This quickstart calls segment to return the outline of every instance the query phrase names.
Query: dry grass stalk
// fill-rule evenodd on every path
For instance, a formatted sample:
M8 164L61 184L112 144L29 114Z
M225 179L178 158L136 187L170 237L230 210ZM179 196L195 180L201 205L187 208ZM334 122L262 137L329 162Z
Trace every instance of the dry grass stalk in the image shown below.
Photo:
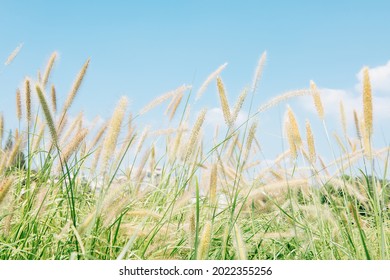
M82 223L81 223L78 228L78 232L81 236L82 235L88 231L97 218L97 216L96 209L95 209L89 213L84 219Z
M249 131L247 139L243 156L243 162L246 162L251 151L252 145L253 140L254 140L258 123L257 121L253 121L251 125Z
M164 135L169 135L173 134L179 130L175 128L168 128L166 129L162 129L154 131L150 133L150 136L156 137Z
M63 132L64 128L67 126L68 120L68 115L66 114L62 116L58 123L57 130L57 135L60 136Z
M327 178L327 182L338 190L340 189L345 190L349 194L358 200L360 201L358 202L364 203L368 202L368 194L365 196L357 186L348 182L345 180L339 179L335 177L329 177L331 178Z
M46 69L43 76L42 81L42 87L45 88L46 88L47 83L49 79L50 74L57 56L57 52L53 52L53 53L50 58L46 67Z
M310 87L312 94L317 113L320 119L323 120L324 118L324 111L320 95L319 91L317 88L316 84L312 81L310 81Z
M30 81L31 80L27 79L25 81L25 86L26 104L26 115L28 126L31 122L31 88Z
M239 260L247 260L248 258L247 250L246 247L246 243L243 237L240 227L235 222L234 227L235 247L237 252L237 256Z
M233 136L232 136L229 147L226 150L226 154L225 152L226 157L230 159L231 158L233 157L234 150L237 145L237 144L239 140L238 137L239 139L239 134L237 133Z
M354 122L357 135L358 139L361 139L362 137L360 129L360 124L358 116L356 110L353 111L354 118Z
M129 147L129 145L131 145L135 136L133 127L129 127L128 130L127 134L118 153L117 154L114 166L118 166L121 161L125 155Z
M169 151L169 158L170 162L172 162L176 159L177 153L179 149L182 139L183 134L186 130L184 126L182 125L181 125L178 130L173 142L174 142L173 148L170 148Z
M12 63L12 62L16 57L20 51L23 46L23 44L20 44L20 45L16 47L8 57L4 64L6 66L7 66Z
M311 93L311 91L306 89L301 89L303 90L298 90L285 93L274 98L269 101L263 105L259 107L258 111L256 112L263 112L279 104L279 103L294 97L308 95L312 94Z
M149 148L144 154L140 162L137 170L135 175L136 185L136 192L137 194L139 190L142 182L146 174L145 174L144 170L147 162L150 156L151 151Z
M321 156L318 156L318 157L322 170L320 171L324 171L327 176L331 175L330 174L328 170L328 166L326 165L324 160L323 160Z
M238 115L242 108L244 102L246 98L248 93L247 89L244 89L239 96L238 99L233 108L233 114L232 112L230 121L231 125L234 125L235 121L236 122Z
M40 85L36 85L36 89L39 99L41 105L47 122L52 139L54 143L58 143L57 131L56 130L53 119L44 94L39 86Z
M298 147L302 144L302 140L300 134L298 124L296 120L296 118L291 108L289 106L288 108L288 112L287 112L290 125L290 133L291 133L295 143L296 143L297 147Z
M343 131L345 138L347 135L347 127L345 111L342 99L340 102L340 110L341 122Z
M161 220L162 216L162 215L153 211L144 209L140 209L142 210L135 210L126 212L126 216L133 217L149 217L155 220Z
M284 179L285 178L283 174L281 174L280 170L279 172L274 170L271 170L270 173L277 181L280 181Z
M210 192L210 199L211 205L216 205L217 201L217 165L218 164L214 163L211 168L210 177L210 182L209 186Z
M12 224L12 220L14 216L17 204L16 206L16 200L12 200L10 206L8 206L9 212L9 213L4 219L4 229L3 231L6 237L7 236L10 234Z
M111 119L107 134L104 141L103 146L103 168L106 168L111 157L115 149L118 137L120 132L123 119L126 112L128 101L126 97L122 97L119 102L117 106Z
M164 94L162 96L158 97L152 101L143 108L140 110L139 114L142 115L149 111L157 106L170 98L175 96L178 94L182 93L191 88L191 86L190 86L183 85L178 88L174 90Z
M306 120L306 135L308 148L309 154L309 158L311 163L314 164L316 160L316 152L314 142L314 138L310 124L309 120Z
M196 227L195 216L195 212L193 209L190 213L189 218L189 238L188 242L190 247L193 248L193 244L195 243L195 235Z
M76 134L74 138L71 141L63 150L62 157L62 161L64 162L68 161L72 154L77 150L88 134L88 129L84 128Z
M97 144L102 138L107 128L108 124L109 123L105 122L97 133L95 137L92 141L90 145L89 150L94 148Z
M255 92L257 88L259 80L260 80L262 75L264 66L266 61L266 52L263 52L263 53L260 58L256 69L252 84L252 92Z
M135 150L135 154L138 155L141 150L145 141L149 134L150 127L148 126L146 126L143 131L139 139Z
M103 149L103 145L99 145L97 148L97 149L94 153L94 159L93 159L90 171L91 174L94 174L98 165L101 155Z
M200 240L197 253L197 258L200 260L207 260L208 258L208 254L211 241L211 234L212 226L211 221L207 221L204 227Z
M275 196L276 197L282 195L284 195L288 190L289 189L298 189L303 191L306 192L310 191L310 186L307 179L293 179L289 180L285 180L267 184L262 186L259 186L256 191L253 192L252 195L255 195L259 193L263 193L267 195Z
M261 162L260 160L255 160L257 161L254 161L250 163L246 163L243 168L243 170L248 170L254 167L259 165Z
M0 206L4 199L9 191L12 184L15 179L11 176L4 178L0 181Z
M80 87L87 70L90 60L91 59L87 59L77 76L75 81L68 95L63 108L62 111L62 115L65 115L67 111L70 107L71 106L76 95Z
M41 71L39 69L37 72L37 80L40 85L42 81Z
M334 131L333 135L336 140L336 141L341 149L342 149L343 153L347 153L347 150L341 139L337 133L335 132Z
M57 112L57 103L56 90L54 85L52 85L51 88L51 101L54 114L55 113Z
M229 105L225 90L224 85L220 77L217 77L217 85L220 101L225 122L229 127L231 124L231 117Z
M199 100L207 88L208 86L211 82L213 80L222 72L227 65L227 63L222 64L217 70L210 74L201 86L198 91L196 95L196 100Z
M184 96L184 92L179 92L172 100L172 101L168 107L165 113L166 115L170 110L169 116L169 120L172 120L182 100Z
M372 100L371 85L369 75L369 70L366 66L363 70L363 109L364 119L365 129L367 133L367 137L371 137L373 130L373 109Z
M268 168L263 169L258 175L255 179L255 181L259 181L267 175L272 169L273 171L274 166L279 166L281 161L282 161L287 157L291 155L291 153L288 149L288 151L286 151L281 154L273 161L273 166L268 167Z
M21 94L20 89L17 89L16 92L16 112L18 120L20 121L22 117L22 109L21 98Z
M15 135L15 139L16 139L11 151L10 152L7 159L6 167L10 167L14 165L16 163L17 165L18 161L17 157L19 156L19 152L21 149L21 144L22 140L19 136Z
M37 152L45 131L45 124L43 123L41 123L38 133L36 137L34 137L34 142L32 146L32 152Z
M62 138L62 142L61 145L65 144L69 139L73 132L78 133L77 130L78 127L80 123L81 123L84 116L84 115L83 111L82 111L78 113L78 114L69 127L65 132L63 137L60 138Z
M156 151L155 151L156 149L154 144L153 143L150 153L150 160L149 169L152 174L153 174L154 169L156 168Z
M198 141L198 137L202 126L204 122L207 110L205 109L203 109L199 114L197 119L194 125L190 135L188 143L186 146L186 150L185 161L187 161L192 155L195 149L195 147Z
M364 154L368 157L372 156L371 155L371 141L368 129L366 128L366 124L364 119L362 119L364 120L359 122L360 126L361 137L362 141L362 148L364 148Z
M294 230L289 230L291 231L281 232L269 232L262 234L261 233L261 238L264 239L277 239L288 238L292 238L296 236L296 231Z

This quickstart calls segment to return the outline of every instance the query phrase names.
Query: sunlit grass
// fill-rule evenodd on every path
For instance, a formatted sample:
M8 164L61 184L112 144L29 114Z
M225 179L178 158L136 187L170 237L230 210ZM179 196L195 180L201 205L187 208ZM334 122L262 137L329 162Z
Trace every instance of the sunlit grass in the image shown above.
M126 96L121 98L109 121L87 125L82 114L72 119L68 112L87 72L89 59L82 67L62 107L57 104L55 86L50 84L50 73L56 58L55 52L50 59L43 78L28 78L23 89L18 90L18 128L5 133L8 116L0 116L0 259L314 259L388 259L390 233L388 212L390 191L387 170L389 159L389 147L372 147L372 108L368 72L363 84L365 116L361 118L354 114L357 136L350 136L343 130L335 143L330 139L319 91L312 81L309 88L283 94L257 107L253 100L264 65L265 53L261 58L251 87L242 92L234 106L230 106L221 77L225 64L212 73L198 91L189 86L182 86L151 102L138 114L128 112ZM265 166L260 159L260 142L257 138L257 117L275 105L300 95L312 95L333 157L328 163L324 161L315 146L315 133L307 119L304 131L291 108L287 109L281 134L288 149ZM213 82L220 101L226 124L211 141L203 132L207 109L192 113L190 106L204 91ZM164 119L176 121L177 125L152 131L148 127L142 130L136 127L139 117L166 101L170 101ZM237 115L245 107L249 115L246 121L238 124ZM374 171L374 165L383 167L383 175ZM36 102L30 102L29 93ZM20 100L27 100L24 106Z

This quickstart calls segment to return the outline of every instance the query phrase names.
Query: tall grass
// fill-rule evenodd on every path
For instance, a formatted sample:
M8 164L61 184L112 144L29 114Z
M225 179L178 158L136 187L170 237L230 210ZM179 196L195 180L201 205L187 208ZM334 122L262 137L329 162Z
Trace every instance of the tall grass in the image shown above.
M60 111L54 84L50 86L50 97L46 91L50 82L50 76L57 54L53 53L42 77L35 84L32 78L26 78L24 91L18 90L16 98L18 129L11 129L7 141L5 132L8 116L0 115L0 259L269 259L388 259L390 235L388 207L390 191L387 170L389 159L389 147L379 148L372 147L373 128L371 88L367 69L364 73L364 85L362 89L363 119L354 112L357 135L348 135L344 107L340 105L343 138L337 137L339 146L328 138L334 158L328 163L323 160L315 146L315 131L307 119L305 123L306 137L301 137L299 120L291 108L287 108L281 134L288 148L271 163L264 164L260 161L261 145L257 137L258 126L257 117L267 113L270 108L297 96L311 95L327 136L326 116L320 97L320 91L312 80L309 88L282 94L259 106L258 110L252 111L266 57L265 52L260 59L250 90L243 90L231 111L221 76L226 63L210 75L193 96L192 87L183 85L149 103L136 116L127 110L127 97L122 97L110 120L95 128L86 126L83 114L74 119L69 114L69 110L87 73L89 59L82 67ZM199 111L193 124L190 105L202 96L209 83L215 83L225 121L225 136L214 138L212 145L203 131L207 110ZM169 99L169 104L165 113L168 121L177 120L177 127L161 128L157 131L136 129L137 119ZM238 123L238 114L245 106L249 106L249 116L244 122ZM385 168L381 175L374 168L378 164ZM7 61L7 65L17 56L13 54ZM39 102L34 104L31 98L37 98ZM24 109L21 100L26 100ZM246 99L249 92L251 99Z

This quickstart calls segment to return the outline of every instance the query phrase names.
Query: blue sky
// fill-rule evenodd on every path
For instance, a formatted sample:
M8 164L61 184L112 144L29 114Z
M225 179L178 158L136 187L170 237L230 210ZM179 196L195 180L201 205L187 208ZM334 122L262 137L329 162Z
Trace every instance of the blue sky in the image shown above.
M365 64L376 71L374 90L378 91L378 101L381 107L378 130L384 132L378 139L388 145L389 135L385 129L386 110L390 108L390 81L385 79L390 73L390 40L389 1L203 1L8 1L0 0L0 60L5 61L8 55L18 44L23 43L23 48L12 64L0 70L0 111L5 114L7 128L15 124L15 91L25 76L35 76L39 68L43 70L52 52L57 51L60 56L50 79L57 87L60 102L64 100L79 69L87 58L92 58L86 78L72 109L75 113L83 109L89 120L99 115L103 118L109 118L120 96L127 95L131 101L130 110L136 112L154 98L183 84L191 84L196 91L209 74L226 61L228 66L221 75L225 83L231 104L235 101L242 88L251 83L257 62L263 51L267 51L267 61L260 87L254 100L255 108L277 95L286 91L308 87L311 79L326 92L330 92L323 102L329 107L330 117L337 118L337 112L332 112L341 95L348 104L359 106L358 73ZM265 116L261 116L259 129L265 133L261 138L273 149L271 140L266 137L281 132L275 122L285 110L284 104ZM303 124L305 118L315 119L310 99L300 99L291 104ZM214 82L195 106L195 110L205 106L211 109L219 106ZM157 110L144 117L140 122L156 122L162 112Z

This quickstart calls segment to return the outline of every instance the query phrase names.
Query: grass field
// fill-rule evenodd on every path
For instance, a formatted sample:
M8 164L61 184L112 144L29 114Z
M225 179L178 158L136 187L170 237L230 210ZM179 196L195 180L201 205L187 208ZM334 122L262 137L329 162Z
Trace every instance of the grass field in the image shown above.
M336 132L336 142L328 137L327 141L333 153L332 160L326 163L316 150L315 134L308 119L302 127L291 107L287 108L282 125L287 150L266 165L256 158L262 145L256 136L258 115L265 114L272 107L302 95L309 95L328 136L326 115L321 102L321 94L313 81L306 89L286 93L258 106L251 101L262 73L266 55L262 56L256 69L252 85L242 92L234 105L229 104L221 76L225 64L211 74L198 90L184 85L154 100L138 113L128 111L128 98L121 97L111 119L102 124L87 125L82 114L71 118L69 111L89 66L89 60L83 65L64 103L58 105L55 86L50 83L50 73L57 57L55 52L51 57L45 70L37 78L26 78L23 88L16 91L17 116L0 116L0 259L198 259L388 259L390 238L389 215L390 186L388 180L389 147L373 147L373 107L368 69L364 68L364 81L362 91L362 115L354 114L356 132L348 136L346 118L342 103L340 107L340 119L343 129ZM202 132L207 114L206 108L196 114L195 123L190 104L199 99L208 86L216 87L225 121L224 136L210 144ZM156 131L137 129L138 117L163 104L168 104L164 118L178 120L178 126ZM8 134L5 128L7 119L17 117L19 125ZM237 117L245 104L250 116L242 123L238 123ZM381 174L374 170L374 166L383 166ZM10 55L9 64L16 54Z

